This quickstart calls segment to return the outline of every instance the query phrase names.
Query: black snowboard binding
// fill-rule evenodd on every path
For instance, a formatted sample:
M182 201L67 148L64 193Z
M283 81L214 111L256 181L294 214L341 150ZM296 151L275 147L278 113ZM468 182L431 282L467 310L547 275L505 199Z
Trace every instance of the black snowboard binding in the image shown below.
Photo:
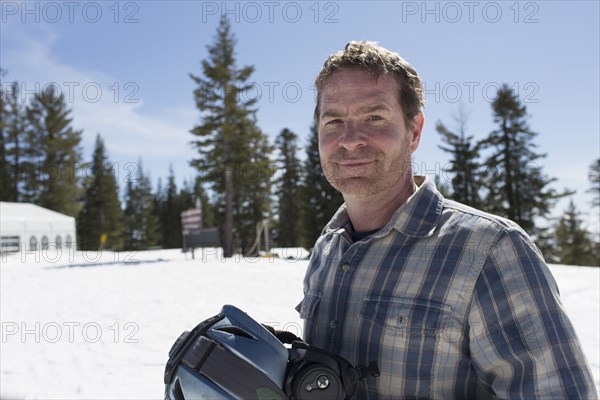
M235 307L226 304L219 314L202 322L191 331L183 333L170 350L164 376L166 400L187 400L204 398L217 399L306 400L339 400L350 399L356 391L359 382L369 376L378 376L379 372L375 361L368 367L353 366L347 361L329 352L310 346L289 332L278 332L269 327L263 326ZM284 344L292 344L288 349Z

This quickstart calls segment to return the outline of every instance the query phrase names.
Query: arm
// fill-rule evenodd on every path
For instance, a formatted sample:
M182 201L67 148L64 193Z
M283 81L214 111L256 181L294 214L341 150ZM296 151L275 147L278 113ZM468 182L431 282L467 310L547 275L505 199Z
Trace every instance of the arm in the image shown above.
M590 370L572 325L560 301L557 286L539 251L527 236L515 230L503 233L489 255L477 282L469 314L470 338L470 349L479 380L499 398L522 399L591 399L598 398Z

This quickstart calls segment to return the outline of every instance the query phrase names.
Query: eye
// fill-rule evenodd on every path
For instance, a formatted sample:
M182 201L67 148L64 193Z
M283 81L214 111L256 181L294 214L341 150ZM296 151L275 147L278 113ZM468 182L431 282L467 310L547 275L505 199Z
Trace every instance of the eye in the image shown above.
M336 119L332 119L328 121L325 122L325 125L333 125L338 124L344 122L341 119L337 118Z
M382 116L378 115L370 115L367 119L371 121L377 121L385 119Z

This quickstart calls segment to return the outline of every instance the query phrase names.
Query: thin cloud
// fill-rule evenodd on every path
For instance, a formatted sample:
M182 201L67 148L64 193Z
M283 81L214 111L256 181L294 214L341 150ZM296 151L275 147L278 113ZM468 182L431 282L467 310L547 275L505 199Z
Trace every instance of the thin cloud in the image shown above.
M144 161L145 168L151 169L154 164L152 157L158 157L164 162L165 158L190 159L194 156L189 146L190 137L189 130L196 116L189 110L168 109L152 115L146 115L144 111L143 91L136 82L121 82L117 77L113 77L99 71L79 69L60 59L54 49L61 40L65 40L50 28L42 25L36 32L10 29L3 33L3 68L9 72L3 85L17 80L20 90L20 101L28 105L36 92L52 86L63 94L72 114L74 128L83 130L84 158L89 158L96 134L101 134L104 139L111 158L115 160L136 160L141 157Z

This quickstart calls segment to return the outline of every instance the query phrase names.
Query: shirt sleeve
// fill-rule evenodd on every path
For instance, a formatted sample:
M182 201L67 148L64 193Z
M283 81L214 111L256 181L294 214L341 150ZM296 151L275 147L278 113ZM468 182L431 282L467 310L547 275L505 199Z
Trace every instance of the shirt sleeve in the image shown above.
M471 354L474 368L481 383L499 399L591 399L598 398L590 369L572 325L560 301L557 286L539 251L525 234L516 230L508 230L501 235L489 255L477 281L468 317Z

